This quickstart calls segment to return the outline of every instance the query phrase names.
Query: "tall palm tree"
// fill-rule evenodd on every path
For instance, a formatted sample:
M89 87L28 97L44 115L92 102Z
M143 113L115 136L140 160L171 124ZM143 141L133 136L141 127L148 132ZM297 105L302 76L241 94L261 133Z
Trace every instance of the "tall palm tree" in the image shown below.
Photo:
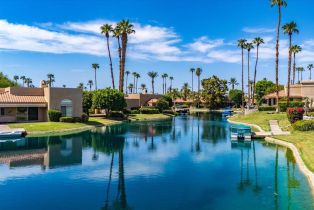
M131 83L130 83L127 88L128 88L131 94L133 93L134 85Z
M161 75L162 81L162 92L164 95L165 90L164 89L165 78L165 74L163 74Z
M312 80L312 76L311 71L313 67L314 69L314 65L313 64L309 64L307 67L310 72L310 76L309 79Z
M13 79L15 80L15 84L17 85L18 84L19 76L18 75L14 75Z
M94 70L94 78L95 90L97 90L97 69L99 69L99 64L94 63L93 65L92 63L92 67Z
M256 83L257 69L258 62L259 56L259 48L261 44L264 44L264 40L262 38L258 37L257 37L253 40L253 44L257 45L256 46L256 60L254 74L253 86L252 101L252 102L254 106L255 98L255 87Z
M192 86L192 93L194 90L194 76L195 68L191 68L190 71L192 75L192 84L191 82Z
M299 30L297 29L297 25L296 23L292 21L292 22L286 24L282 27L283 29L284 34L288 34L289 36L289 46L288 63L288 73L287 94L287 104L289 107L290 99L290 86L291 80L290 82L291 74L291 68L292 46L292 37L293 33L299 33Z
M198 94L200 94L200 77L202 73L202 69L200 68L196 68L196 69L195 73L198 78Z
M130 24L128 20L122 20L122 21L118 23L119 27L121 31L121 46L122 44L121 51L121 65L119 81L119 89L122 93L123 92L124 80L124 73L125 75L124 69L125 71L126 53L128 40L128 36L133 33L135 33L134 26L131 24Z
M101 33L105 35L107 43L107 47L108 53L109 61L111 76L112 84L112 88L115 89L114 76L112 62L111 54L110 50L109 41L110 34L113 30L113 29L112 25L108 24L103 24L105 25L102 25L100 29L101 29Z
M146 88L146 84L141 84L142 94L144 92Z
M174 79L174 77L172 76L169 77L170 81L170 92L172 89L172 82Z
M140 74L138 72L135 77L136 79L135 87L136 91L137 94L138 91L138 79L140 78Z
M300 72L301 74L301 81L302 79L302 73L304 70L304 68L302 67L297 67L296 70L298 73L298 82L300 85Z
M121 35L122 33L121 28L118 23L115 28L114 28L112 32L113 32L113 37L115 37L117 39L118 47L119 64L119 74L120 76L120 72L123 70L121 70L122 66L121 63L122 59L121 52ZM126 86L126 90L128 89Z
M24 88L26 77L26 76L20 76L20 78L22 81L22 85Z
M54 74L49 73L48 75L47 73L48 83L49 87L51 87L54 79L55 78Z
M84 83L80 82L77 87L78 88L82 89L83 91L84 87Z
M229 82L228 83L232 86L232 90L234 90L234 88L236 85L240 85L239 84L236 79L237 78L230 78Z
M247 40L245 39L241 39L239 40L238 41L238 47L240 47L242 52L242 77L241 81L242 85L242 112L244 112L244 50Z
M32 83L32 79L30 78L26 78L25 80L25 84L26 82L28 89Z
M90 90L91 91L93 84L93 80L88 80L87 86L88 84Z
M250 88L250 84L249 86L250 82L250 52L254 47L252 43L246 43L245 48L248 52L248 109L251 104L251 99Z
M127 88L128 81L128 77L130 73L130 71L127 71L125 72L126 76L126 86L125 84L126 88L126 95L128 92L128 86Z
M154 85L154 81L157 76L158 78L158 73L153 71L149 72L148 71L148 75L151 79L152 89L152 94L156 93L155 92Z
M276 37L276 67L275 71L276 77L276 104L277 108L276 111L279 112L279 105L278 107L279 101L279 39L281 23L281 8L287 6L287 4L285 0L271 0L271 7L277 6L278 8L278 19Z
M302 50L302 48L301 47L297 45L293 45L291 48L293 55L294 62L293 63L293 75L292 84L295 84L295 80L296 68L296 54L301 52Z
M66 85L64 84L61 86L64 88L66 88Z
M133 89L132 93L135 93L136 83L136 78L137 72L134 72L132 73L133 77Z
M181 90L182 98L185 102L186 101L189 95L191 90L190 89L188 83L184 83Z
M164 94L166 94L167 90L167 81L168 75L166 72L164 75L165 79L164 90L165 90Z

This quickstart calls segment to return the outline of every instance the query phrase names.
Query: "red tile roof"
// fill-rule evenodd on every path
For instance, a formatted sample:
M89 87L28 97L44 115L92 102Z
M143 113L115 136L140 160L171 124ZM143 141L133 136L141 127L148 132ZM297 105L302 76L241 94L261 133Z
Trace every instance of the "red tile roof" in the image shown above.
M276 92L268 94L263 97L265 99L276 98ZM285 90L280 90L279 93L279 98L282 98L287 97ZM302 98L302 96L298 95L290 95L291 98Z
M11 92L3 92L5 93L0 93L0 103L11 104L38 104L47 103L44 96L19 96L11 94L9 93Z

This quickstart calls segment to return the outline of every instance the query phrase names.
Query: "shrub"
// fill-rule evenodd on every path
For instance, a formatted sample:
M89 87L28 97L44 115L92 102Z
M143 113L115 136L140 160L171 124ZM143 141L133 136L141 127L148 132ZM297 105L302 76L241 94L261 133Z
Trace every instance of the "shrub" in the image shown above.
M88 122L89 120L89 116L85 113L83 113L81 117L81 122L84 123Z
M160 114L159 109L152 107L141 107L143 108L139 108L141 109L139 110L141 114L159 114L159 112Z
M61 117L60 120L60 122L70 123L74 123L75 121L76 120L72 117Z
M304 107L304 102L300 101L291 101L289 104L289 108ZM286 101L282 101L280 102L279 103L279 107L281 112L286 112L288 107L287 104L287 102Z
M48 110L48 115L49 121L54 122L59 122L61 117L62 117L62 115L61 111L57 110Z
M161 112L164 110L169 109L169 102L164 99L165 98L161 98L157 100L156 105L156 106L159 110Z
M314 112L307 112L307 116L314 117Z
M257 108L259 109L257 110L262 111L276 111L276 107L268 106L261 106Z
M177 113L172 110L163 110L162 114L163 113L164 114L177 115L175 114Z
M314 130L314 120L301 120L296 122L292 125L295 130L302 131L310 131Z
M73 117L73 122L81 123L82 121L82 117Z
M110 117L115 118L125 118L125 116L123 112L116 111L112 111L111 113L110 111Z
M138 110L131 110L130 114L140 114L140 111Z
M287 110L287 114L289 122L291 123L295 123L296 121L303 120L304 110L303 108L288 108Z
M123 93L115 89L107 88L106 89L98 90L93 93L92 101L93 103L93 107L100 109L105 109L106 113L110 113L112 111L118 111L123 110L126 106L127 105Z

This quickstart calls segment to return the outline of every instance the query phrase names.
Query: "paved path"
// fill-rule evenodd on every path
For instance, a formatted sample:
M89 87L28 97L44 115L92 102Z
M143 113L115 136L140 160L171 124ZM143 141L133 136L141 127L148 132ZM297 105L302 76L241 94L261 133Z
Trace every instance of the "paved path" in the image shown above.
M278 122L277 120L270 120L269 123L271 131L272 134L275 135L289 135L290 133L291 132L281 131L283 130L279 127Z
M10 130L9 126L5 125L0 125L0 133L2 131L6 131Z

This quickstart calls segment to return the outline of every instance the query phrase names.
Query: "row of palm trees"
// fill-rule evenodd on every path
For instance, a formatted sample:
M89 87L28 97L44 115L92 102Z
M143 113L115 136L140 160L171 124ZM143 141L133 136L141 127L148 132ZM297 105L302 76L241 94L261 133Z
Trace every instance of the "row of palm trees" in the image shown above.
M32 85L33 82L31 78L24 76L22 76L14 75L13 78L17 86L18 82L18 80L21 80L22 82L22 87L25 87L26 84L26 87L33 87L33 83Z

